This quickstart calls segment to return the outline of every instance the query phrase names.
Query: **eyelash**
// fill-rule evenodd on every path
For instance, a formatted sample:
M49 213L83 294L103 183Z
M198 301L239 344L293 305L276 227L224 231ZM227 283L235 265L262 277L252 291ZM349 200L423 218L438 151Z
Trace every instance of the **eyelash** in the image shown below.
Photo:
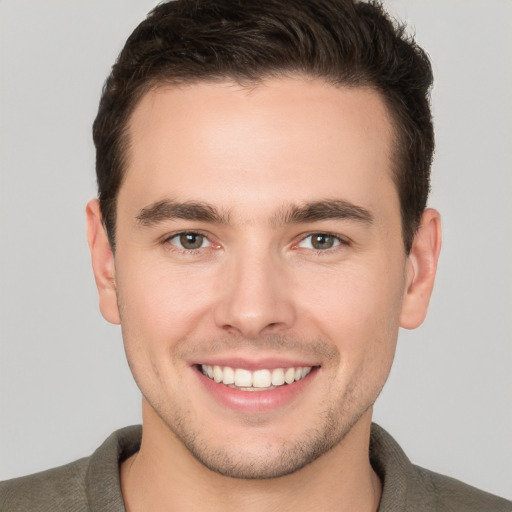
M195 254L204 249L211 246L215 245L207 235L198 231L183 231L174 233L164 238L163 243L165 245L171 245L173 250L179 251L184 254ZM180 239L178 238L185 235L202 237L209 244L205 247L199 247L196 249L188 249L172 243L172 239Z
M198 231L182 231L166 237L163 241L163 243L173 246L173 250L177 250L184 254L195 254L203 249L210 247L215 246L211 239L205 234ZM321 237L332 238L334 241L334 246L322 249L317 249L313 247L305 248L313 251L318 255L323 255L332 251L341 246L348 246L351 244L347 239L332 233L319 231L315 232L309 233L301 237L299 241L293 244L292 248L300 248L300 244L304 243L308 238L317 237ZM209 244L205 247L200 247L193 249L187 249L171 242L173 240L185 235L186 236L196 236L201 237ZM313 245L314 241L311 241L311 245Z
M319 237L328 237L334 239L335 243L333 246L325 249L316 249L313 247L307 249L314 251L319 256L327 254L341 247L345 247L350 245L350 241L345 238L333 233L320 231L316 232L309 233L304 236L302 236L298 242L294 244L294 247L299 247L299 245L308 239L316 236Z

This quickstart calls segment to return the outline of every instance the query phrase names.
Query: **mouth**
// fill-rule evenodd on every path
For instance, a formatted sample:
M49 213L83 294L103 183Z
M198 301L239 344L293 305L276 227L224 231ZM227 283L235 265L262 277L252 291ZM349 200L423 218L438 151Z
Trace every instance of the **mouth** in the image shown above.
M218 404L226 410L231 410L246 417L280 411L288 411L297 404L299 400L311 400L319 386L315 383L320 375L321 364L313 364L309 361L295 361L278 358L256 358L248 359L233 357L220 357L216 360L206 361L197 361L192 365L203 390L208 394L207 407L217 407L213 404Z
M205 376L216 383L221 383L230 388L245 391L253 391L258 392L274 390L297 382L305 378L315 368L311 366L304 366L288 367L268 369L258 369L253 371L243 368L235 368L227 366L200 364L198 368Z

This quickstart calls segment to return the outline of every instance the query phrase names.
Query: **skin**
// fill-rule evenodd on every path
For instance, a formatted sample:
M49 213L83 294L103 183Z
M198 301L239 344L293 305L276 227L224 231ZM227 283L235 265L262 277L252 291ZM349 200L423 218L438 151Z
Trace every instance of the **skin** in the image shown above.
M140 452L125 462L120 470L123 494L128 510L203 510L206 502L210 510L377 510L382 486L367 460L372 406L388 376L394 354L399 326L415 329L424 319L433 285L441 239L439 213L426 209L409 255L404 254L398 194L391 178L393 128L385 107L377 92L362 88L336 88L320 81L290 76L265 82L248 89L229 82L157 89L145 95L136 108L129 125L130 144L126 175L118 196L115 256L110 249L96 199L87 204L88 234L102 314L111 323L120 323L129 365L143 395L143 439ZM268 410L231 408L213 398L203 385L195 365L218 357L254 365L279 359L316 367L298 394L282 405ZM344 214L316 218L290 214L306 205L336 201L369 215L363 219ZM216 211L216 217L176 218L169 214L174 208L153 208L164 200L170 204L201 203ZM182 231L204 236L199 248L192 251L179 244ZM329 234L321 250L312 246L313 234Z

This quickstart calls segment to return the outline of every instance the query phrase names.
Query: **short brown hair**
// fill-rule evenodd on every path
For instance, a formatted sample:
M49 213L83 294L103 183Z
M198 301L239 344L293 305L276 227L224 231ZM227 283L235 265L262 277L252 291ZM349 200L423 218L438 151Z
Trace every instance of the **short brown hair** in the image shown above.
M115 247L116 198L123 179L127 146L127 128L130 117L142 96L151 89L162 84L179 84L230 79L242 83L254 83L268 78L299 74L322 79L331 84L337 85L370 87L379 92L388 107L396 132L393 176L400 199L404 245L408 253L429 193L430 170L434 147L434 138L429 99L432 82L432 69L427 55L406 33L404 27L391 20L379 3L346 0L175 0L157 6L129 37L105 84L93 130L96 153L96 168L101 211L112 248Z

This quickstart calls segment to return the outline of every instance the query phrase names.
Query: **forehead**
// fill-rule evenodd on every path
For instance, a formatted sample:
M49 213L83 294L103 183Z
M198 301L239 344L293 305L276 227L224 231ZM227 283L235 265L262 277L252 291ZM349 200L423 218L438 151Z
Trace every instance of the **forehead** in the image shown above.
M368 206L384 190L394 191L391 176L391 152L393 131L386 108L378 93L368 88L334 87L322 81L282 77L246 88L231 82L201 83L179 87L160 87L146 94L135 109L129 124L129 146L125 179L120 192L120 201L124 197L140 206L169 197L178 200L199 199L231 209L242 208L271 213L277 202L299 202L335 196Z

